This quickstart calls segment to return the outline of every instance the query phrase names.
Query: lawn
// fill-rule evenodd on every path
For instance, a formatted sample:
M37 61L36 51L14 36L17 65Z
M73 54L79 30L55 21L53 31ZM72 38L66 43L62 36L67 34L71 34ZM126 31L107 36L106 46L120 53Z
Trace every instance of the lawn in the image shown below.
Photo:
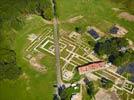
M126 21L117 17L120 12L117 12L112 9L113 8L124 8L124 5L120 3L119 4L117 3L111 2L111 0L68 0L70 1L64 0L57 0L57 4L59 19L60 21L64 21L74 17L77 16L82 15L83 17L83 18L78 20L73 23L66 23L60 24L60 28L62 28L68 31L75 30L75 27L78 26L82 28L83 32L86 31L86 27L89 25L90 25L94 26L98 28L102 31L106 33L108 32L109 28L113 25L118 23L120 25L126 28L129 32L126 36L134 41L134 37L132 37L132 36L134 32L134 23L132 22ZM123 11L125 11L124 9Z
M6 81L0 82L0 100L45 100L52 100L54 91L53 85L56 81L55 72L54 64L55 66L55 58L49 54L47 53L45 53L45 57L43 58L41 62L47 67L47 73L43 74L40 73L36 71L30 66L28 62L23 59L24 49L27 45L28 44L27 37L28 34L35 33L39 34L43 32L46 26L41 18L42 17L34 16L33 19L25 21L25 25L24 26L20 31L16 31L16 41L13 46L17 54L17 62L18 64L22 69L25 74L25 75L20 77L18 80L12 81Z

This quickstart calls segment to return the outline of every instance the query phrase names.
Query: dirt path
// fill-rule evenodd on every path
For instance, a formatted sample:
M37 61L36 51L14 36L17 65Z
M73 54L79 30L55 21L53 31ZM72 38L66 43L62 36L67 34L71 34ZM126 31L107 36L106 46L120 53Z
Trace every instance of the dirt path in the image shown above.
M61 21L57 20L58 25L59 24L66 23L74 23L79 20L83 18L83 16L81 15L77 16L76 16L64 21ZM54 19L51 21L50 21L43 19L45 21L43 22L49 25L53 25L54 23ZM31 20L33 17L33 15L28 15L27 18L27 20Z
M66 23L73 23L83 18L83 16L81 15L77 16L76 16L65 21L63 22Z

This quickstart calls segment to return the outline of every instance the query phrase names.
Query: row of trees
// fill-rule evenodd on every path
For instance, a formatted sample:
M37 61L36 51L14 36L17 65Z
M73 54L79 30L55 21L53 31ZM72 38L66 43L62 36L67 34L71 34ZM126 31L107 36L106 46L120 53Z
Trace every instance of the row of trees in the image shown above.
M129 45L127 40L124 38L123 38L111 37L113 38L103 39L96 43L94 49L95 53L96 53L100 56L102 56L107 55L108 59L108 61L114 64L114 65L121 66L129 63L134 61L134 51L130 49L128 49L128 45Z
M18 78L21 73L22 73L21 68L17 66L16 59L16 55L14 51L13 50L5 49L0 49L0 80L7 79L14 79Z
M90 97L90 98L94 98L95 94L95 89L93 81L91 81L86 85L87 93Z

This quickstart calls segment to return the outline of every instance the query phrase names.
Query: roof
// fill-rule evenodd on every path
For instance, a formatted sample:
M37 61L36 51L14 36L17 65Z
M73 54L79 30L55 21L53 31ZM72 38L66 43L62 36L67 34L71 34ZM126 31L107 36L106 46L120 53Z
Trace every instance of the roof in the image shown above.
M79 67L78 68L79 74L84 74L88 72L92 72L92 71L100 69L104 67L105 67L105 62L103 61L99 61L97 62L93 62L87 65L86 65Z
M97 32L93 29L89 29L91 30L88 30L88 33L95 39L99 38L99 36Z

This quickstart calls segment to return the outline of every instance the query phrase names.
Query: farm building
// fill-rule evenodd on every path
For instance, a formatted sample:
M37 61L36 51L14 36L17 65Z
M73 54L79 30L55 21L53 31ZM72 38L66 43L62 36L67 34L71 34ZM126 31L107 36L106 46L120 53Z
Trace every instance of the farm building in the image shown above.
M89 64L82 66L78 67L79 74L85 74L85 73L94 71L104 68L106 64L105 63L104 61L96 61L98 62L93 62Z

